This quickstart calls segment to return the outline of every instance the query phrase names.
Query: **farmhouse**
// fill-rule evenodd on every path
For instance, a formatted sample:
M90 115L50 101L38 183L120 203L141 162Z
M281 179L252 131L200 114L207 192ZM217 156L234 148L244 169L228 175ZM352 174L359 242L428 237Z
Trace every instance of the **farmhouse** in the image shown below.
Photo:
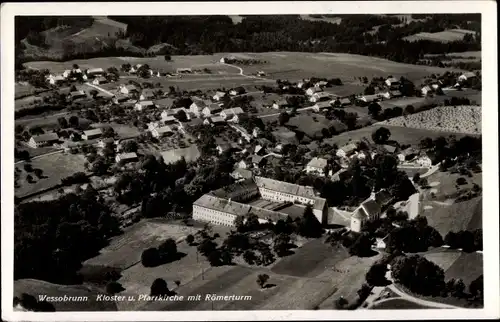
M225 92L217 91L213 97L211 98L215 101L219 101L226 96L226 93Z
M235 107L237 108L224 109L226 110L221 111L219 115L227 121L230 122L238 123L239 121L239 115L243 114L245 112L239 107Z
M68 95L68 99L73 100L80 98L86 97L86 95L84 91L82 90L77 90L79 91L74 91L69 93Z
M361 101L365 103L370 103L378 100L379 99L379 95L378 94L375 94L371 95L364 95L358 98Z
M336 155L341 158L347 157L348 156L354 153L357 148L358 147L354 144L352 142L341 147L337 150Z
M135 85L122 85L124 84L120 85L120 92L123 94L127 95L131 95L133 93L138 93L138 90Z
M192 99L193 103L190 105L189 110L189 111L198 117L199 117L201 113L204 108L211 104L211 102L205 101L198 98L194 98Z
M362 203L353 213L351 217L351 222L350 227L352 231L356 232L360 232L365 224L368 220L379 219L381 212L381 208L379 204L374 200L374 195L373 195Z
M108 82L108 80L104 77L100 76L102 77L96 77L92 82L92 84L97 85L104 84Z
M159 127L152 127L150 130L151 133L153 137L158 138L170 135L171 135L175 132L171 129L171 127L167 125Z
M346 97L347 98L337 98L331 101L330 102L331 105L336 106L346 106L351 104L351 100L350 99Z
M324 87L328 85L328 82L324 81L319 81L315 83L314 86L314 87L319 88Z
M203 117L208 117L214 115L221 112L222 111L222 107L221 107L217 104L216 104L213 103L206 106L205 106L201 112L203 115Z
M57 134L55 133L47 133L45 134L37 135L31 137L28 143L29 146L35 148L43 147L44 146L48 146L58 142L59 138Z
M287 101L285 99L281 99L274 102L271 107L275 109L281 109L285 108L289 105Z
M129 99L128 96L120 92L113 96L112 101L115 104L119 104L125 102Z
M322 89L314 87L311 87L306 90L306 95L311 96L316 93L322 91Z
M134 152L129 152L131 153L126 153L118 154L115 159L117 163L123 162L124 163L134 162L138 161L138 157L136 153Z
M238 180L244 180L251 179L253 175L252 171L242 168L237 168L230 174L233 179Z
M95 68L91 69L88 69L86 72L87 76L91 77L100 76L104 75L105 73L103 69L101 68Z
M306 173L312 173L320 175L318 176L323 176L325 175L324 170L327 165L327 160L322 158L314 157L306 166Z
M201 155L200 151L196 145L190 145L189 147L185 148L174 149L162 152L161 153L163 160L165 164L169 164L174 163L184 158L186 162L195 162Z
M107 144L111 144L112 143L114 145L116 143L114 139L112 138L102 138L104 139L99 139L97 145L99 148L103 149L105 148Z
M45 79L52 85L58 85L64 82L65 80L65 78L63 76L59 75L56 76L50 75Z
M426 96L432 93L433 91L431 87L427 85L423 87L422 86L421 92L423 96Z
M400 162L404 162L413 158L418 154L418 151L415 149L410 147L404 150L400 151L398 155L397 154L398 159Z
M242 87L241 86L230 90L229 93L232 96L240 95L245 93L247 91Z
M401 84L400 83L397 79L393 77L390 77L385 80L385 83L388 87L393 88L397 87Z
M388 91L381 94L385 99L390 99L400 97L402 96L402 93L398 90L391 90L393 91Z
M311 96L309 100L314 103L316 102L332 100L331 99L333 95L330 93L326 92L316 92Z
M139 95L139 100L150 100L156 97L153 90L151 89L143 89L141 92L140 97Z
M331 108L332 107L331 102L325 101L320 101L322 102L318 102L313 106L313 110L317 112L320 112L322 110L326 110Z
M473 72L466 72L458 77L458 81L461 82L463 82L469 80L469 79L477 77L477 75Z
M102 130L101 128L97 128L97 129L88 130L83 132L82 138L85 140L91 140L97 138L99 138L102 134Z
M204 125L213 125L211 126L221 125L226 123L223 117L219 116L214 116L210 118L206 118L203 122Z
M155 102L149 101L139 101L134 105L134 109L138 111L141 111L150 108L154 108L156 107L154 103Z

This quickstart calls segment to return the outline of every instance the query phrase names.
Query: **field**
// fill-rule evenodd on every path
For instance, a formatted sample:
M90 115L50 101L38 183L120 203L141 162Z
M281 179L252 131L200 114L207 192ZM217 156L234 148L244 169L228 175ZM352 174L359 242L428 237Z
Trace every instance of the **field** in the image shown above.
M471 134L481 134L481 107L477 106L444 106L410 115L393 118L379 123L380 124L405 127L406 128L426 129L436 131L441 131L462 133Z
M83 266L90 266L113 267L121 269L125 269L130 267L139 262L143 251L150 247L157 247L164 239L171 238L177 240L193 233L196 229L192 227L162 223L161 220L144 220L130 227L121 235L116 238L106 247L102 249L99 255L84 262Z
M437 204L433 204L433 209L425 210L422 215L427 216L428 224L438 230L438 232L444 236L450 231L471 230L482 228L482 200L481 196L476 198L447 206Z
M250 75L262 70L268 75L264 78L273 80L278 79L286 79L294 81L313 76L330 78L337 77L342 79L346 83L351 83L359 77L385 77L390 74L396 77L404 76L410 79L420 79L432 73L443 73L446 69L429 66L421 66L399 63L379 58L351 54L278 52L270 53L243 53L244 56L269 62L264 64L241 67L245 75ZM165 61L163 56L152 58L114 57L72 60L63 63L46 61L27 62L26 66L37 69L48 69L55 73L60 73L69 68L76 63L83 69L100 67L106 69L113 66L118 68L124 63L139 64L148 64L151 68L166 71L174 71L178 68L208 69L212 70L212 75L185 76L181 79L175 79L179 86L187 88L191 84L181 84L195 82L190 77L198 77L199 87L207 86L208 76L213 78L210 83L212 87L223 86L228 86L234 83L241 83L244 77L240 73L240 68L219 64L220 57L242 54L223 53L212 55L172 56L172 61ZM248 78L244 80L251 84L255 83L258 79ZM232 75L236 79L222 80L224 76Z
M483 274L483 255L476 253L461 253L457 260L447 269L445 271L445 277L447 280L453 278L458 279L462 279L467 286L474 280L482 274Z
M116 305L114 302L104 301L96 301L96 296L99 294L103 294L103 290L97 289L96 288L82 285L59 285L39 280L29 279L14 280L14 295L19 297L24 293L34 296L38 299L38 295L57 296L87 296L89 301L69 301L51 302L56 310L56 312L63 311L116 311Z
M409 310L407 309L428 309L429 307L422 306L416 303L408 301L404 299L398 298L394 298L396 299L390 299L383 301L379 302L370 309L390 310L403 309Z
M80 171L85 172L84 164L86 159L81 155L77 155L61 153L55 153L32 160L31 163L34 169L41 169L43 172L42 178L38 179L35 175L31 175L35 181L34 183L28 183L25 179L28 174L23 168L23 164L16 166L22 170L19 182L21 187L15 189L15 195L18 197L22 197L51 187L60 184L61 179Z
M425 258L430 261L433 262L440 267L446 272L455 262L461 255L462 254L458 251L451 251L447 252L435 252L428 254L424 255Z
M474 34L474 32L469 30L459 29L452 29L434 33L423 32L403 38L406 40L411 41L428 40L432 41L445 42L451 42L463 39L464 35L469 34Z
M320 15L322 16L321 18L317 17L312 17L312 15L301 15L301 19L305 20L318 21L322 21L331 23L336 24L340 24L342 20L342 18L328 15Z
M359 129L353 131L345 132L331 138L323 140L326 143L341 146L351 141L361 140L362 138L366 138L372 143L371 134L380 127L384 127L390 130L391 134L390 140L394 140L402 144L409 144L413 146L418 146L419 142L426 137L435 138L442 136L456 135L456 133L450 133L434 131L423 129L419 129L398 127L387 125L376 124ZM460 138L458 134L456 138Z

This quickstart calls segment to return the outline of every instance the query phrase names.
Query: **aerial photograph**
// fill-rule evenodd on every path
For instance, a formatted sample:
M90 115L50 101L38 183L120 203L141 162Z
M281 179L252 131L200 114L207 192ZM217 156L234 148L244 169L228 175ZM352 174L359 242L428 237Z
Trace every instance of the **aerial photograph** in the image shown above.
M234 15L162 15L152 16L28 16L15 16L14 193L14 257L13 310L27 312L115 311L367 310L442 309L483 309L483 233L481 13Z

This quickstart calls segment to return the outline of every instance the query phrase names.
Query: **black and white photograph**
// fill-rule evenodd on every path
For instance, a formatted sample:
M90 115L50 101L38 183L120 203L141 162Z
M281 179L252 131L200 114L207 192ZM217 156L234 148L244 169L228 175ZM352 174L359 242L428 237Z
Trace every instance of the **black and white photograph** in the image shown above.
M355 2L269 2L269 9L263 2L191 3L72 3L6 4L2 9L2 312L5 321L142 321L302 319L421 318L499 317L498 226L498 108L496 3L491 1L425 1Z

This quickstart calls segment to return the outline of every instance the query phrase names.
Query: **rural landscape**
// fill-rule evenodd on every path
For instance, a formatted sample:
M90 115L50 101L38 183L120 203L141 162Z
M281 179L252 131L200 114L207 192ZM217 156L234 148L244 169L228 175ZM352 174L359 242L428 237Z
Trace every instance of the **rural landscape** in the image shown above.
M259 16L15 16L15 107L14 308L20 311L41 311L344 310L446 309L483 308L481 14L322 15Z

